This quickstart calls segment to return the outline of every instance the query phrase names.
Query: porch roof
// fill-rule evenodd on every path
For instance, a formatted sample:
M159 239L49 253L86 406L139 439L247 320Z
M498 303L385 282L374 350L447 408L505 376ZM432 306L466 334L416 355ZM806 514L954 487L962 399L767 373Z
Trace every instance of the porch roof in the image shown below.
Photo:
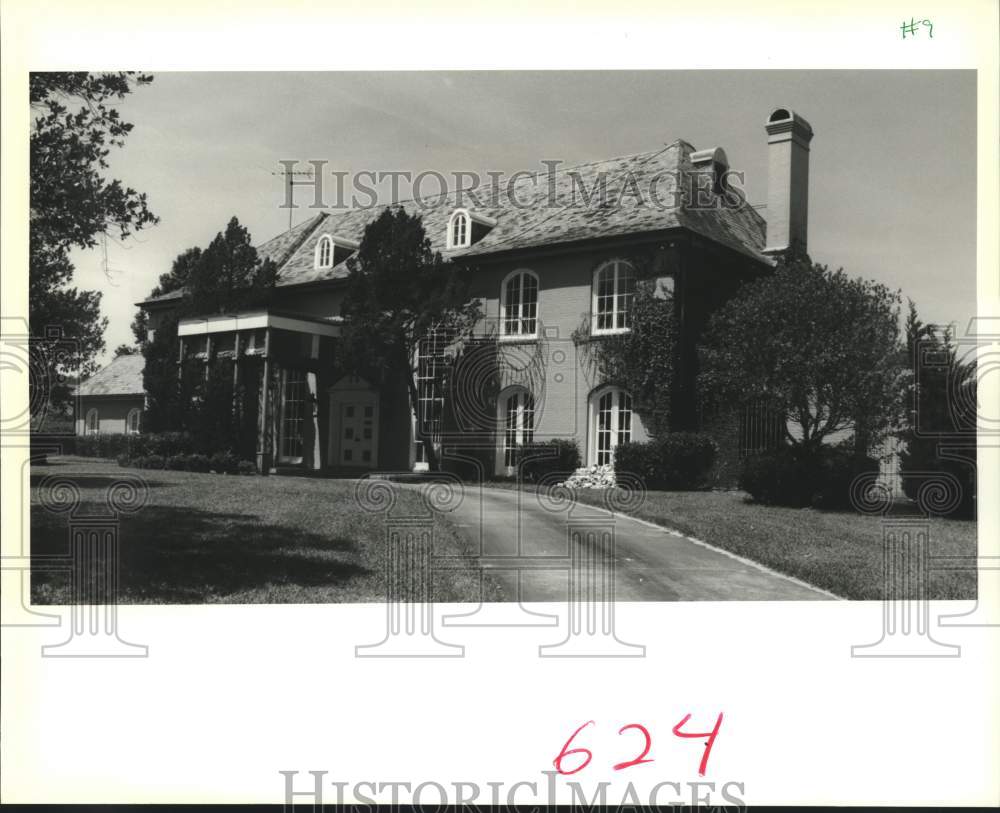
M219 314L202 317L183 318L178 324L178 337L273 328L312 335L337 337L341 335L343 319L339 317L322 318L309 315L265 309L235 314Z

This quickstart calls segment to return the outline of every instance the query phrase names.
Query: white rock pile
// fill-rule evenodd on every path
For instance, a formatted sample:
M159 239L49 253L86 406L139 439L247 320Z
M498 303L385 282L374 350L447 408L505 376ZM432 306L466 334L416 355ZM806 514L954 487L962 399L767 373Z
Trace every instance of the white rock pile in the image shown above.
M613 465L605 464L579 468L561 485L571 489L596 489L611 488L616 486L615 474Z

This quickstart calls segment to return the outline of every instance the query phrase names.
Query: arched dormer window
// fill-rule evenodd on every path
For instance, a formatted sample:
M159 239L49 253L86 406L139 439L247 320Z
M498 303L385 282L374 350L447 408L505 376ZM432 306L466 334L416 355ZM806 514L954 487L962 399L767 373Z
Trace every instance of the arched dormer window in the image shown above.
M332 267L333 261L333 243L332 238L328 235L323 235L318 242L316 250L316 268L327 268Z
M85 434L97 434L99 431L99 416L97 408L92 408L87 411L85 419Z
M469 247L483 237L496 225L496 221L485 216L471 212L464 208L459 208L453 212L448 222L446 238L446 248L450 250Z
M324 233L318 240L315 248L314 265L315 269L327 269L335 267L348 258L359 246L358 242L345 238Z
M135 408L130 410L126 419L126 434L139 434L141 430L141 409Z
M514 336L524 338L537 338L539 285L537 275L528 269L519 269L506 276L501 286L500 299L500 324L502 336Z
M467 211L460 209L453 213L449 222L448 231L447 246L449 249L466 247L470 245L471 231L471 221Z
M632 265L626 261L616 259L603 263L595 270L592 291L592 332L596 334L627 331L631 325L631 310L636 288L636 278Z

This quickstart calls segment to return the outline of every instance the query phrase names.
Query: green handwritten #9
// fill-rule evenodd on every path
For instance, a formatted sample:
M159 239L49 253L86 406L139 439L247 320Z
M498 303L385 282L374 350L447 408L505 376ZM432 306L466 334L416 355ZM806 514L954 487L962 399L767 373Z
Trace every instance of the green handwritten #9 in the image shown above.
M912 37L916 37L920 30L918 26L925 26L928 30L929 37L933 39L933 25L929 19L916 20L912 17L908 24L905 20L901 26L902 38L906 39L908 34Z

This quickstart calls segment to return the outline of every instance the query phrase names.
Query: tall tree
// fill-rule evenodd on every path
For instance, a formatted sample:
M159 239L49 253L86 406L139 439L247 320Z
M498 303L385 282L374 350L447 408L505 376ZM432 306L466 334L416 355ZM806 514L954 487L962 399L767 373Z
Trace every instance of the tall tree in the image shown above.
M815 264L804 253L783 258L773 274L747 284L713 315L701 343L699 386L703 395L718 402L740 403L748 399L765 399L783 419L788 442L807 450L816 449L833 434L849 429L873 442L893 424L899 412L900 353L898 295L884 286Z
M183 252L175 258L170 271L161 275L157 284L150 293L148 298L153 298L177 291L182 290L185 286L192 271L201 258L202 250L198 247L192 247ZM136 344L140 349L148 339L148 314L146 309L139 307L131 325Z
M417 417L417 440L423 444L429 466L438 469L438 459L426 416L421 414L417 383L418 347L428 346L441 336L445 342L455 341L468 334L482 315L479 302L471 300L458 268L433 251L419 215L410 215L401 206L387 208L366 227L359 249L347 262L349 274L342 312L346 322L340 347L340 360L346 367L361 371L381 370L402 378L409 395L411 409Z
M44 338L49 328L60 328L64 338L75 343L77 351L70 357L45 352L44 342L37 343L46 363L49 381L57 380L57 373L86 375L94 369L96 356L105 348L103 334L107 321L100 316L100 292L81 291L71 285L74 269L68 255L72 248L93 248L102 235L115 233L121 239L158 221L147 205L147 197L117 180L104 177L111 148L121 148L134 125L123 120L114 105L138 86L152 82L151 76L127 72L93 74L84 72L29 74L29 98L33 115L30 142L29 317L32 336ZM66 400L69 391L53 389L47 399L32 396L32 403L51 402L58 405Z
M222 425L234 418L233 395L219 395L221 389L212 385L210 398L200 389L190 387L177 363L178 351L177 321L184 316L234 312L267 304L277 280L276 265L268 258L261 258L253 246L250 232L233 216L223 232L218 233L206 249L190 248L178 255L168 273L162 275L150 296L179 291L183 292L176 305L161 318L153 340L148 340L148 326L146 314L142 310L133 323L133 331L145 357L144 382L148 404L147 427L155 431ZM201 413L206 409L219 413L208 416ZM228 411L219 404L230 405ZM228 435L237 434L234 427Z
M976 484L977 366L975 358L961 358L949 328L923 323L919 318L916 307L911 300L905 330L907 375L904 380L903 393L906 410L898 436L903 443L900 453L900 468L903 490L910 498L917 499L926 484L934 482L938 472L954 477L959 489L953 511L966 517L974 514L976 505Z

